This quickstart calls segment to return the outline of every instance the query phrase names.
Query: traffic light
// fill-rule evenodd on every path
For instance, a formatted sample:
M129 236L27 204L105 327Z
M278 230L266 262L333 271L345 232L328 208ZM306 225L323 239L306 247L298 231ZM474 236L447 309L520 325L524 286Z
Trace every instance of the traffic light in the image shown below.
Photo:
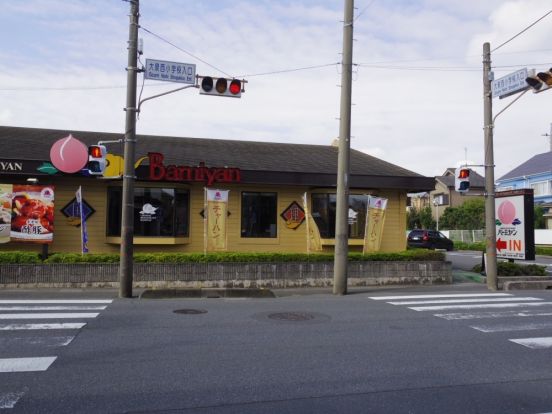
M239 79L221 78L214 78L209 76L201 77L200 90L200 94L219 96L231 97L240 98L243 91L242 87L242 83Z
M534 93L542 92L552 87L552 67L549 71L545 72L540 72L535 75L529 76L525 80L528 85L533 89Z
M88 159L87 168L90 175L103 175L107 164L106 160L107 152L105 145L92 145L88 147Z
M470 185L470 180L469 178L470 174L470 170L464 167L460 167L455 170L455 190L460 193L465 193L469 191Z

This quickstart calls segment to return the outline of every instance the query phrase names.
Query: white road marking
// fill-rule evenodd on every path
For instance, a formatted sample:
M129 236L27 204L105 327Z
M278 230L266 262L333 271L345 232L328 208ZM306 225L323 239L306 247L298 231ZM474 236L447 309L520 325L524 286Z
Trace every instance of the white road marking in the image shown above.
M0 373L13 372L27 372L44 371L48 369L51 364L55 361L57 357L42 357L20 358L8 358L0 359Z
M466 303L489 302L501 302L524 301L540 301L544 299L529 297L508 297L506 298L502 297L500 298L474 299L437 299L433 300L413 301L387 302L388 303L394 305L413 305L420 304L443 303Z
M31 337L24 336L26 337L0 337L0 347L5 347L10 345L14 346L33 345L50 347L67 346L76 336L55 336L39 337L35 336Z
M69 300L56 299L48 300L44 299L32 300L17 299L15 300L0 300L0 304L90 304L94 303L98 304L102 303L106 303L108 304L113 302L113 300L99 300L91 299Z
M93 318L97 317L100 313L15 313L11 314L0 314L0 319L72 319L89 318Z
M500 293L469 294L428 294L414 295L392 296L383 296L369 297L369 299L378 300L389 300L412 299L420 299L443 298L451 298L474 297L502 297L513 296L512 294Z
M86 323L49 323L37 324L28 323L24 324L0 324L0 330L32 330L55 329L80 329L86 325Z
M541 349L552 348L552 337L540 337L535 338L530 338L512 339L508 340L532 349ZM542 413L545 414L547 413Z
M25 394L25 390L20 392L14 392L0 393L0 409L7 409L14 408L19 399Z
M108 306L96 306L92 305L86 306L87 305L83 306L0 306L0 311L60 311L69 310L73 311L80 310L105 310Z
M545 316L552 316L552 312L519 311L514 311L491 312L471 313L458 313L438 314L434 314L434 316L448 320L460 320L479 319L492 318L515 317L522 317Z
M517 324L508 324L486 325L474 325L470 327L479 331L487 333L498 332L523 331L528 330L534 330L552 328L552 322L533 322L535 323Z
M412 307L408 308L417 311L435 311L451 309L476 309L499 308L508 308L525 307L544 306L548 306L552 305L552 302L532 302L528 303L517 303L485 304L459 305L432 306Z

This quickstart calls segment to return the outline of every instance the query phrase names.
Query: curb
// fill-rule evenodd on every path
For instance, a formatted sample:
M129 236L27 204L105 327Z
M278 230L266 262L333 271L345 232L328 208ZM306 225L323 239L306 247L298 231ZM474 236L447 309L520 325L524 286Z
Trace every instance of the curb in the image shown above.
M224 288L220 289L214 288L183 288L179 289L147 289L143 291L139 297L141 299L165 299L188 298L276 298L275 294L270 289L244 288Z

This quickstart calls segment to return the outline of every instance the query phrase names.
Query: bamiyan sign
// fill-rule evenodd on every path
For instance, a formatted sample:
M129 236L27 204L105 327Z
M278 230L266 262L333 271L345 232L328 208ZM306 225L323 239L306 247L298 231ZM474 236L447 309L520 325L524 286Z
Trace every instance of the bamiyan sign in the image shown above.
M496 243L497 257L509 259L532 260L535 258L533 209L533 190L513 190L515 191L499 192L496 193L495 207L496 221Z

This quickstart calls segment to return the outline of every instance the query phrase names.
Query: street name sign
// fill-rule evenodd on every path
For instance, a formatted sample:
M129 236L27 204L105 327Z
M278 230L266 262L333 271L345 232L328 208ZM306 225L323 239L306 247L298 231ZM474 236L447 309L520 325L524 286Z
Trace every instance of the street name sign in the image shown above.
M524 81L528 76L528 68L523 68L498 79L492 81L491 87L492 89L492 98L498 97L501 99L522 91L528 89L529 85Z
M189 84L195 84L196 66L195 64L182 63L150 59L146 59L145 72L145 78L148 79L173 82Z
M524 189L511 191L497 192L495 196L496 238L496 249L498 258L525 260L535 260L534 229L533 189Z

